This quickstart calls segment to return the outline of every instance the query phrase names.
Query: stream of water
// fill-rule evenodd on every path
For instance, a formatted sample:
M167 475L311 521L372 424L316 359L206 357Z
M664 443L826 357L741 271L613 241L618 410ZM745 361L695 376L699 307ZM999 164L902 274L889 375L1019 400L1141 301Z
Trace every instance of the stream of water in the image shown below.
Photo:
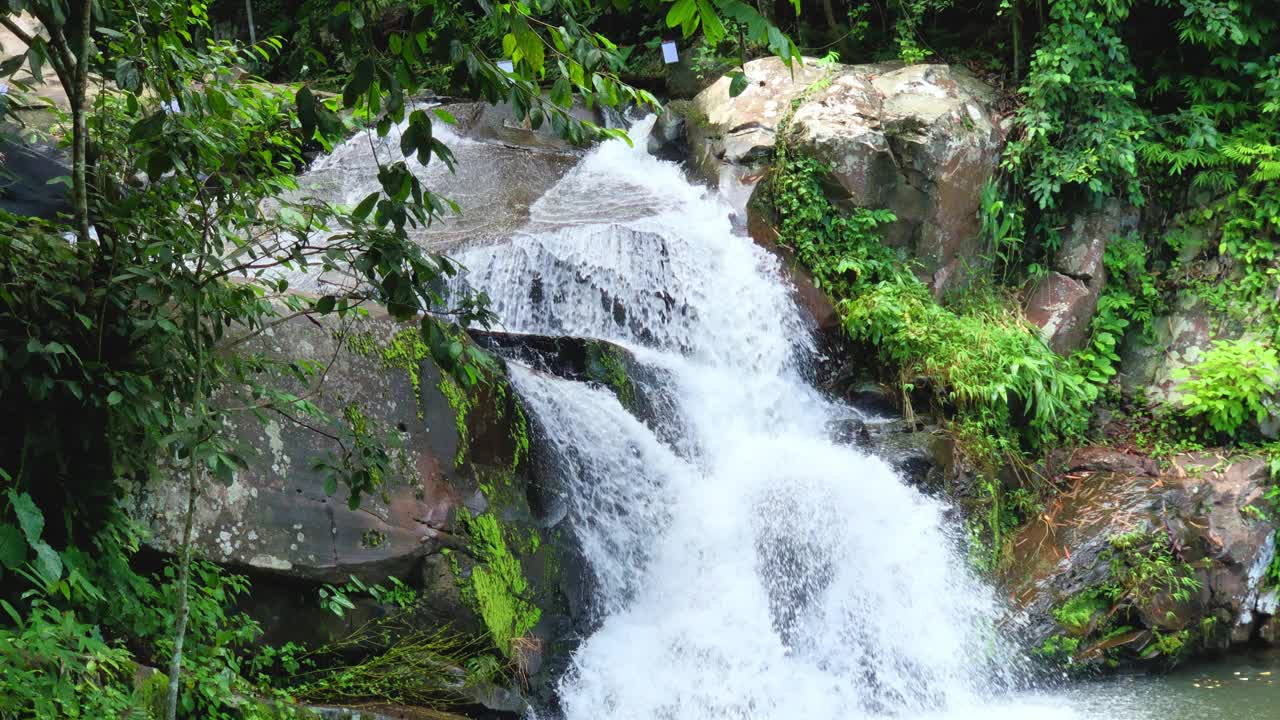
M820 395L805 378L816 350L776 259L731 227L729 207L715 192L689 182L680 168L644 153L651 118L633 127L634 148L616 140L594 149L529 206L524 222L500 240L463 247L455 255L468 269L464 281L487 292L506 331L602 338L626 347L661 380L676 406L670 417L642 424L606 390L513 366L513 378L565 474L569 519L594 578L593 632L584 638L558 688L564 720L850 720L885 717L966 720L1100 718L1110 720L1280 717L1248 712L1253 696L1238 706L1206 704L1190 715L1168 710L1189 701L1154 681L1123 682L1038 692L1026 679L1025 660L999 630L1006 613L987 586L968 572L941 505L906 486L885 462L833 440L832 429L859 412ZM1270 681L1255 668L1251 692L1265 693Z

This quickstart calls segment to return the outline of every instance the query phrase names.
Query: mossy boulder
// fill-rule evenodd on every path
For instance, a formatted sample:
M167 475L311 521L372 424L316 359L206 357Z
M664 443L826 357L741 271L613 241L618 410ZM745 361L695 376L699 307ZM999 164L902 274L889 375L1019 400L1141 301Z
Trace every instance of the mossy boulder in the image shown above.
M1226 459L1208 454L1178 456L1165 470L1146 458L1108 449L1084 448L1063 459L1056 481L1063 487L1039 516L1034 518L1015 537L1003 580L1011 599L1027 613L1026 641L1042 655L1074 667L1106 668L1130 664L1176 664L1206 652L1244 646L1262 639L1275 624L1274 591L1267 586L1266 574L1275 556L1275 532L1280 524L1264 498L1271 483L1265 461L1259 458Z
M367 598L341 619L318 605L317 588L324 583L341 584L353 576L371 584L394 576L420 592L422 604L412 621L428 627L453 626L457 631L491 636L494 647L510 653L512 640L534 638L537 620L497 629L488 599L473 592L476 577L497 577L529 607L525 613L554 615L563 605L554 576L556 544L542 539L543 524L530 507L530 437L524 412L499 360L476 386L465 388L437 367L418 335L416 323L400 323L373 311L368 317L314 320L299 316L250 341L254 349L272 356L328 366L321 383L309 389L281 377L280 388L303 393L349 429L392 440L393 462L380 491L364 495L358 508L349 507L346 488L326 487L326 475L312 463L333 449L338 428L308 427L278 415L261 422L250 413L234 416L232 434L251 454L249 464L227 488L212 482L201 488L195 520L195 549L202 556L250 575L255 585L247 611L263 624L267 642L295 641L316 644L332 641L388 611ZM150 528L150 547L168 553L177 547L186 500L185 482L177 476L130 489L128 501L135 516ZM507 550L501 557L492 552L495 535ZM248 398L230 396L219 401L244 406ZM485 518L487 533L477 533L477 518Z

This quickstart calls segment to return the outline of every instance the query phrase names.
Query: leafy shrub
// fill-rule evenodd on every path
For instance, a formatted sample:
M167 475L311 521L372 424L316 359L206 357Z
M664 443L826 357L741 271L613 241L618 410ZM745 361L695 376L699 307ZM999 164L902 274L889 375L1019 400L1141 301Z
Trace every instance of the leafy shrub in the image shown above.
M1186 379L1183 389L1184 412L1193 417L1202 418L1218 433L1233 434L1251 417L1260 422L1266 419L1270 411L1269 405L1280 389L1280 359L1275 348L1253 339L1216 342L1193 369L1183 368L1175 373L1175 378Z
M1135 86L1138 77L1118 28L1129 15L1131 0L1060 0L1048 4L1049 18L1032 59L1026 83L1021 89L1027 100L1016 115L1022 134L1008 145L1004 165L1024 177L1027 191L1042 210L1059 205L1059 195L1069 187L1100 195L1127 195L1137 203L1142 201L1137 172L1138 143L1148 129L1149 117L1138 104Z
M13 623L12 627L0 627L0 718L146 718L139 699L135 697L130 685L133 670L131 656L121 643L104 639L97 624L85 621L77 611L57 608L46 597L33 597L25 617L6 601L0 599L0 607Z
M1012 433L1011 402L1027 413L1032 430L1026 437L1035 446L1083 429L1085 408L1092 399L1092 390L1064 359L1054 353L1011 305L992 294L973 293L955 309L940 305L897 253L880 242L878 227L895 220L891 211L861 208L843 215L824 195L821 179L828 168L813 158L784 156L769 181L769 199L782 241L795 250L797 260L811 272L816 282L839 303L846 331L854 338L876 345L885 364L898 369L907 382L916 377L928 378L943 401L965 413L984 414L984 424L1000 435Z
M1161 302L1161 295L1156 285L1156 277L1147 269L1148 249L1139 236L1132 236L1112 238L1105 248L1104 263L1107 273L1107 282L1099 299L1096 313L1090 327L1091 335L1089 344L1072 356L1073 362L1088 382L1100 385L1109 381L1116 373L1116 367L1120 361L1119 347L1130 328L1137 326L1148 338L1152 333L1152 322Z

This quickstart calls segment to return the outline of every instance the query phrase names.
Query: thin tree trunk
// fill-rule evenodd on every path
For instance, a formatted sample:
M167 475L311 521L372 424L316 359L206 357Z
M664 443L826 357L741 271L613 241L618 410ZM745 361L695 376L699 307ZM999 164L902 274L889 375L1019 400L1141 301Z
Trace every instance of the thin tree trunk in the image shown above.
M93 0L82 0L80 26L75 49L76 63L73 76L74 84L69 99L72 106L73 134L73 203L79 241L86 244L90 242L87 174L88 134L86 116L87 106L88 68Z
M206 406L204 337L201 331L201 317L204 292L198 280L205 266L202 258L198 263L192 285L194 289L193 312L190 322L191 336L195 340L196 373L192 404L194 417L197 421L192 429L188 452L188 500L184 521L178 579L178 606L175 621L174 649L170 662L165 720L176 720L183 647L189 616L189 580L193 553L192 542L195 506L203 469L198 450L203 441L204 426L208 415ZM203 258L208 249L209 227L207 213L199 245L199 256Z
M1022 23L1020 0L1012 0L1011 9L1013 56L1012 68L1015 89L1021 79L1022 73L1021 69Z
M838 34L837 23L833 5L833 0L823 0L823 10L829 31L834 35Z
M169 669L165 720L175 720L179 695L180 677L183 646L189 617L189 597L188 588L192 555L191 538L193 527L195 504L198 488L198 480L199 464L193 447L190 454L189 473L188 502L184 520L178 580L178 606L175 621L174 647Z
M245 7L247 19L250 43L252 45L256 45L256 31L252 6L252 0L245 0Z

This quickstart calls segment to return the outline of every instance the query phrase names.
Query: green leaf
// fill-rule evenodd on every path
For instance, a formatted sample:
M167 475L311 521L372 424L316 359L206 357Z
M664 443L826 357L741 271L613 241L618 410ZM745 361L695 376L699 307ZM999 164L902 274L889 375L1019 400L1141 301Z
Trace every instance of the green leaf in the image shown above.
M572 104L572 88L567 78L561 76L554 84L550 93L550 99L554 105L564 108L569 108Z
M514 27L517 46L524 60L535 72L540 74L544 68L544 50L542 41L539 35L527 26L522 17L520 21Z
M343 98L344 106L349 108L355 106L360 97L368 91L373 81L375 70L372 58L364 58L357 65L343 91Z
M137 66L132 59L122 58L117 61L115 72L115 80L119 89L131 92L138 92L141 88L141 78Z
M367 218L372 211L380 195L377 191L369 194L353 211L353 217L362 221Z
M729 74L731 81L729 89L729 93L730 97L736 97L746 90L748 84L748 80L745 74L741 71L735 71Z
M311 139L315 134L317 123L316 100L309 87L301 86L294 97L304 139Z
M457 123L456 117L448 111L442 108L433 109L433 113L441 120L446 123L452 125L456 125Z
M113 406L119 404L123 398L122 394L118 391L113 391L107 396L107 401L108 405Z
M21 531L16 527L10 524L0 524L0 565L11 570L18 569L24 564L27 550L27 544L24 540Z
M57 552L45 542L41 541L37 543L33 543L33 547L36 552L36 558L33 564L39 576L50 584L54 583L61 578L63 567L61 558Z
M34 547L40 540L44 525L44 518L41 511L27 493L20 493L10 490L8 494L15 515L29 544Z
M322 314L327 314L332 312L336 305L336 297L331 295L326 295L315 302L315 310Z
M668 11L665 22L667 27L672 28L685 25L688 21L694 17L697 10L696 0L677 0Z
M338 487L337 478L331 474L324 479L324 491L327 496L333 496L337 491Z
M712 47L718 44L725 36L725 28L708 0L697 0L698 13L707 43Z
M164 111L159 111L139 121L131 128L129 136L129 141L134 142L158 136L162 131L166 115Z

